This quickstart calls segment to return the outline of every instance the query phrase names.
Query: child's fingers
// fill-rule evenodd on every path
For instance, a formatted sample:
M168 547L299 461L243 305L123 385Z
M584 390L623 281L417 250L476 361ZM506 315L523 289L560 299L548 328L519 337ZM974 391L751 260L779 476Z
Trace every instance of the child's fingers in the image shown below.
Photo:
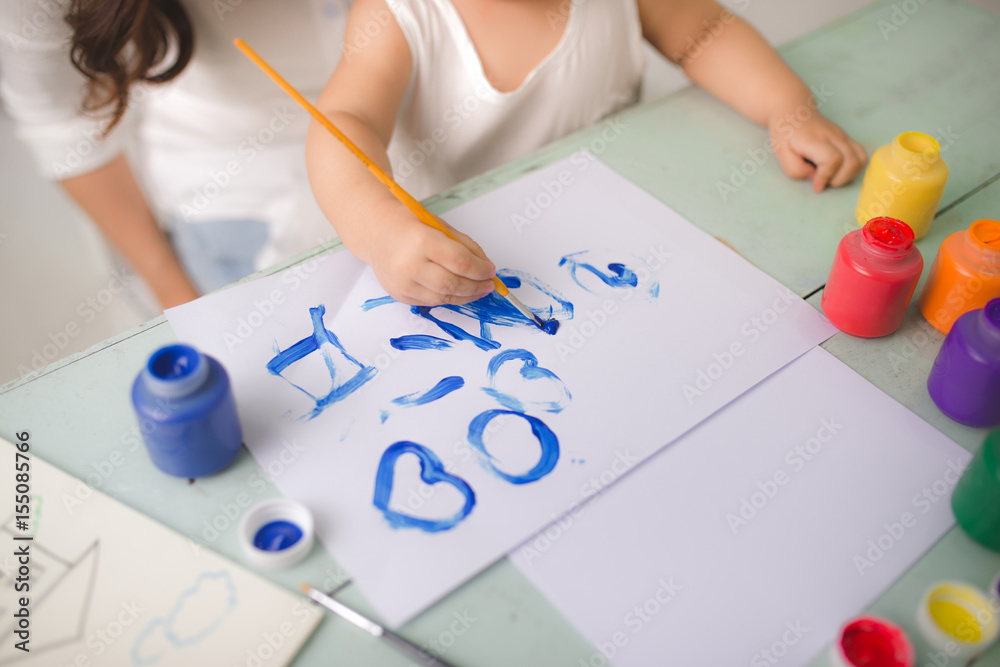
M492 279L495 274L495 267L491 261L475 253L460 242L453 241L442 234L436 233L432 237L428 238L424 248L426 257L432 262L454 275L474 281L486 281ZM422 281L425 286L431 287Z
M843 158L839 168L830 180L829 184L834 187L840 187L852 181L858 175L864 164L864 160L860 159L854 149L848 141L834 139L832 143L836 149L840 152Z
M457 305L467 303L481 297L475 296L461 296L441 294L418 283L412 282L399 292L389 292L391 296L398 301L407 305L430 307L444 305Z
M493 270L495 274L495 265L490 261L482 247L473 239L469 236L452 228L452 230L459 242L463 245L475 255L488 262L494 267Z
M811 148L806 156L816 164L816 170L812 179L813 191L820 192L827 187L840 169L844 161L844 154L828 142L822 142L809 147Z
M815 168L804 160L803 156L794 151L785 141L780 143L775 143L775 154L782 169L788 177L797 180L805 179L810 177L814 174Z

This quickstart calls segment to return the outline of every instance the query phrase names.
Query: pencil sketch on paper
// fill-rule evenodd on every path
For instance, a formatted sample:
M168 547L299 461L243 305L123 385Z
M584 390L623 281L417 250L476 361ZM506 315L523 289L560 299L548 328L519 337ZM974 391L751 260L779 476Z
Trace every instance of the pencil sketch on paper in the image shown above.
M30 545L31 571L31 613L36 617L56 610L61 619L53 631L31 637L31 654L18 652L4 657L3 664L16 664L19 658L37 657L38 655L84 639L96 584L100 551L100 540L96 539L76 554L59 553L41 540L36 539L22 543ZM0 632L6 637L12 636L15 629L13 611L6 601L13 601L24 594L15 591L17 566L9 568L5 557L0 572ZM10 538L18 535L12 529L14 514L0 528L0 538L7 544L23 544Z

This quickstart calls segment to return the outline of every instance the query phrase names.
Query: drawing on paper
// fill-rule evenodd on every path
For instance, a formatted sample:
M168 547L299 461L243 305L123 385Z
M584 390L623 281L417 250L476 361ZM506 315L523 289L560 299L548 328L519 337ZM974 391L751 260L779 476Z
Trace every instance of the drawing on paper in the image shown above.
M387 448L381 457L376 476L373 502L393 528L414 528L430 533L448 530L456 526L470 514L476 502L475 495L469 484L459 477L445 472L443 463L430 449L419 444L407 441L400 441ZM436 519L418 517L390 508L397 460L405 454L412 454L418 457L420 464L420 478L427 485L444 484L452 486L460 493L464 500L462 507L452 516Z
M19 652L4 659L4 664L15 664L19 658L37 657L41 653L84 640L96 584L101 541L96 539L74 556L58 553L41 541L36 539L23 544L30 544L31 562L31 613L35 617L57 607L66 622L60 623L55 632L46 632L44 636L31 636L30 655ZM23 594L15 591L16 568L0 567L0 631L5 636L12 636L16 626L12 608L7 606L7 601L13 601ZM14 535L23 537L24 533L16 533L9 527L13 524L14 514L0 528L0 535L6 544L22 544L11 539Z
M566 268L574 282L583 289L595 295L609 295L629 290L635 290L649 300L656 299L659 295L660 287L658 281L653 278L653 270L645 260L633 254L620 251L602 250L589 250L564 255L558 265Z
M131 647L131 659L133 664L142 667L155 665L171 651L195 646L213 634L224 621L225 617L237 608L236 588L228 571L224 571L206 572L199 575L192 586L181 593L174 604L164 616L153 619L138 634Z
M513 349L500 352L493 357L489 363L487 371L490 386L482 389L508 409L525 413L526 407L536 407L549 412L556 413L563 410L571 398L570 393L560 378L552 371L543 367L539 367L537 357L526 349ZM539 385L542 392L548 391L548 396L531 400L522 399L515 396L512 388L502 389L497 386L506 387L512 380L503 377L498 381L497 376L503 366L509 361L522 361L518 374L521 380L522 389L532 385Z
M528 319L504 298L494 292L468 304L427 307L421 306L410 306L411 312L433 323L443 332L457 341L468 341L485 351L497 350L501 344L494 340L492 327L498 326L527 328L537 330L535 323ZM507 287L512 289L523 288L519 296L533 313L544 321L554 320L561 321L573 319L573 304L564 298L559 292L525 272L506 269L496 272L498 276ZM479 330L477 335L456 324L437 316L434 311L445 311L459 314L478 322ZM397 302L390 297L379 297L364 302L361 307L365 311L381 306ZM543 306L531 306L536 301L544 302ZM447 342L439 338L434 339L438 341ZM411 349L430 349L426 348L406 348Z
M309 310L313 333L284 350L276 349L276 354L266 365L268 372L283 379L312 400L315 407L302 417L309 419L315 418L331 405L347 397L364 385L378 373L374 366L365 366L346 351L335 334L326 328L323 322L326 310L322 304ZM314 353L319 353L329 375L329 385L320 390L314 388L310 391L303 387L305 380L294 381L286 376L295 363L301 362Z
M512 484L519 485L535 482L552 472L558 462L560 453L558 439L552 430L538 418L520 412L509 410L489 410L475 417L470 424L468 434L468 441L480 455L480 459L484 467L500 478ZM500 469L501 462L487 450L483 436L490 422L504 415L518 417L527 421L538 444L540 452L538 462L529 470L520 474L513 474Z

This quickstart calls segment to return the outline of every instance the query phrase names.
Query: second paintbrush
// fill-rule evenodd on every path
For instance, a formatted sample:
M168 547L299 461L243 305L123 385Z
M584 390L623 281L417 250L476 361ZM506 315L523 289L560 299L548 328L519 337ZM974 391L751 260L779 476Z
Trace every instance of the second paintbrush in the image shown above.
M460 242L454 234L375 163L328 119L274 70L241 39L237 39L233 42L245 55L270 77L312 116L331 133L357 157L381 183L423 223L440 231L456 242ZM496 293L503 297L526 318L547 334L555 334L560 323L553 319L544 322L513 295L499 277L493 276Z

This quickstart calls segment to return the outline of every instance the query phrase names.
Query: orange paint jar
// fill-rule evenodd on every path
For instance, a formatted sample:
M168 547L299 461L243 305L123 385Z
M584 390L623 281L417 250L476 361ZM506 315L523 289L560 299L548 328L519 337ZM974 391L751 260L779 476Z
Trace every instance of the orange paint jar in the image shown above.
M859 225L863 226L872 218L884 216L904 221L912 228L916 239L922 238L927 232L935 215L945 188L949 170L940 155L940 143L929 135L918 132L905 132L898 135L891 144L880 147L872 156L865 174L855 213Z
M1000 297L1000 220L983 219L973 223L969 229L953 233L944 240L934 261L926 283L919 298L920 310L929 323L941 332L947 334L957 318L966 312L984 307L988 301Z

